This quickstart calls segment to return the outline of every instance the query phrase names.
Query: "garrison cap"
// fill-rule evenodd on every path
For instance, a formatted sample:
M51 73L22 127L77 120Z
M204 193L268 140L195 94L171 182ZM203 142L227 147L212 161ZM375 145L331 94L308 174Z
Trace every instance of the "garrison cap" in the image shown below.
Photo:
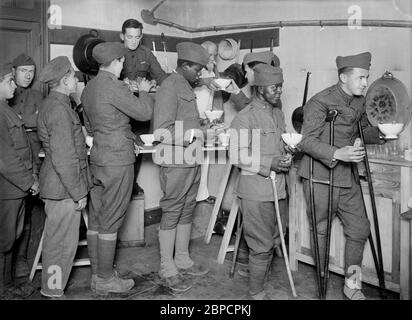
M338 70L345 67L358 68L360 68L368 70L370 69L371 61L371 53L369 52L365 52L356 55L346 56L339 56L336 58L336 62L337 68Z
M244 57L243 62L244 64L248 64L254 62L261 62L270 65L273 60L273 62L275 67L279 67L280 65L280 61L279 59L273 52L269 51L265 51L263 52L253 52L247 53Z
M209 55L206 49L200 45L192 42L181 42L176 45L176 50L178 55L178 59L192 62L197 63L203 66L207 65L209 61Z
M24 53L23 53L18 56L12 61L13 67L23 66L27 66L32 65L36 66L35 62L34 61L31 57Z
M125 55L128 49L124 47L125 46L118 42L104 42L97 44L93 49L92 54L93 58L100 64L106 64L116 59L118 59Z
M13 67L12 63L5 63L0 65L0 77L2 77L10 73L12 73L12 67Z
M283 83L283 73L281 68L279 67L275 67L265 64L259 64L253 69L254 71L255 85L258 86L266 86Z
M46 83L55 82L59 81L65 74L69 72L71 67L72 67L70 62L68 58L65 56L58 56L52 60L44 67L39 76L39 81Z

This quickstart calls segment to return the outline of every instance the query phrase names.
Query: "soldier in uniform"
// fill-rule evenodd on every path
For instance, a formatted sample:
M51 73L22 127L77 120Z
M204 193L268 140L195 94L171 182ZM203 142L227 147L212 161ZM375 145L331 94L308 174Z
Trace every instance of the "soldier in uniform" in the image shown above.
M231 93L230 99L237 110L241 110L250 103L253 98L254 93L252 89L254 85L254 73L253 71L254 67L260 64L265 64L270 65L276 67L280 67L280 61L278 57L274 53L270 51L265 51L263 52L251 52L246 54L243 59L243 67L245 72L245 76L251 89L251 98L248 97L241 91L237 93ZM278 103L281 109L281 102L280 99Z
M353 286L349 280L350 276L349 268L355 266L360 270L365 243L370 233L370 224L365 212L361 195L361 191L356 163L362 161L365 153L363 147L354 146L354 141L359 136L358 121L361 121L365 143L382 143L377 127L370 126L366 114L365 99L362 94L368 83L371 55L368 51L357 55L335 58L338 71L338 83L314 95L306 104L304 110L304 120L302 130L303 139L298 146L305 154L301 162L298 173L303 179L303 185L307 206L307 213L310 220L309 191L309 157L312 157L314 162L313 179L328 181L330 168L334 170L333 193L333 216L337 215L342 221L346 239L345 250L345 280L344 293L349 299L362 300L366 298L361 291L361 282ZM321 260L321 270L323 270L326 247L326 240L328 205L328 185L314 183L314 193L319 249ZM334 147L329 144L329 126L325 121L327 111L335 108L338 112L334 127Z
M157 59L149 48L140 43L143 37L142 30L143 26L140 22L134 19L129 19L123 22L121 35L120 37L123 42L126 49L123 67L121 74L120 79L125 80L135 80L138 78L145 78L151 80L159 86L167 76L165 72L161 67ZM146 134L150 132L150 121L137 121L133 119L131 121L132 131L136 136L137 140L140 141L139 134ZM138 155L134 167L134 182L132 194L135 195L145 192L138 184L137 180L142 161L142 157Z
M43 69L38 80L49 85L51 92L44 100L38 118L38 133L43 145L45 153L45 158L40 171L40 196L45 203L45 210L46 216L42 249L42 266L41 295L48 297L61 297L64 292L72 267L78 245L81 211L86 207L88 194L91 182L88 170L87 155L85 141L78 115L72 108L69 95L76 92L78 80L68 58L64 56L59 56L48 63ZM54 279L59 271L61 283L56 284Z
M22 53L13 60L14 73L14 77L17 87L15 91L14 96L9 102L10 106L21 116L29 141L31 147L34 163L33 170L37 176L42 162L38 156L41 148L41 143L38 137L37 130L37 116L43 97L41 93L31 87L35 76L36 68L34 60L26 54ZM36 198L29 195L26 200L25 222L21 239L19 240L15 272L16 277L23 277L29 275L30 270L27 261L27 253L31 232L32 225L31 221L33 208L36 202Z
M25 210L25 199L30 191L35 196L38 192L39 186L37 180L34 176L33 167L33 160L30 145L24 127L24 123L19 115L7 104L7 100L12 98L16 87L13 78L12 64L5 64L0 66L0 178L0 206L1 210L0 217L0 295L1 299L12 298L16 296L23 297L31 294L34 290L28 290L14 287L12 262L15 249L15 243L21 235L23 229Z
M270 298L270 293L265 291L265 278L271 263L274 249L280 242L275 209L273 187L269 177L272 170L276 172L276 184L280 208L286 199L285 174L289 169L291 164L291 158L286 154L284 145L280 135L285 132L285 122L283 112L277 107L282 91L283 78L282 69L278 67L273 67L262 63L254 68L254 73L256 90L252 102L238 113L231 124L230 149L231 161L242 170L235 192L240 199L240 206L243 216L243 232L249 251L249 292L250 298L258 300ZM252 155L251 160L241 158L245 155ZM260 143L260 149L254 150L256 143ZM247 140L241 140L245 136L242 132L247 132Z
M130 279L121 279L113 268L116 247L117 233L123 222L126 210L130 201L133 185L133 165L135 161L134 145L135 135L131 132L130 119L146 121L151 119L153 112L153 101L148 92L152 85L145 79L139 85L139 98L135 97L126 84L118 80L123 67L124 57L127 49L119 43L106 42L98 44L93 50L93 56L100 65L99 72L95 78L89 81L82 94L81 99L85 114L85 125L89 135L93 136L93 145L90 156L91 171L94 185L90 193L89 216L89 225L87 233L88 247L92 268L92 274L91 289L102 295L112 292L117 293L128 291L134 286L134 281Z
M202 276L208 272L206 268L192 260L189 254L189 246L192 222L192 217L196 204L196 197L199 186L200 176L200 167L198 162L178 161L177 154L184 154L185 149L191 145L198 145L201 149L204 137L199 135L197 139L191 139L188 133L200 130L200 118L196 102L196 98L193 88L199 80L202 68L206 66L209 60L207 52L202 46L189 42L182 42L176 46L178 57L176 72L172 73L162 84L157 91L154 112L154 128L155 140L162 141L155 155L154 162L160 165L160 185L164 194L160 201L162 212L159 234L160 252L160 266L159 275L168 287L182 293L191 287L182 275ZM162 150L170 161L159 159Z

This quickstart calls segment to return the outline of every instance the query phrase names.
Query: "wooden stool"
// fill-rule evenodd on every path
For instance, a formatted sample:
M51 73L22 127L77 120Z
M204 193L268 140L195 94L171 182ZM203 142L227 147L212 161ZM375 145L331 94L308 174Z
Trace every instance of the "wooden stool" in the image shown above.
M42 247L45 229L43 231L39 244L35 257L31 270L29 278L30 281L32 281L35 275L36 270L38 270L42 269L42 265L39 261L41 256L42 251ZM83 266L90 265L90 261L89 258L84 258L80 259L75 259L73 263L73 266ZM86 229L88 226L88 219L87 215L86 210L82 210L82 216L86 226ZM83 246L87 246L87 240L83 240L78 242L78 247Z
M236 195L233 200L227 224L225 230L224 234L219 251L217 259L218 264L223 264L225 259L225 257L228 252L232 252L234 251L234 247L233 245L229 245L233 230L234 225L237 217L240 205L240 200Z
M145 246L144 233L144 194L134 195L130 202L127 210L125 214L125 218L121 227L118 233L118 247L128 247Z
M215 204L209 220L208 228L207 228L204 240L207 244L210 242L213 231L216 221L222 202L225 192L229 179L232 168L232 165L229 160L226 165L226 168L222 178L221 184L220 184L218 192L216 196Z

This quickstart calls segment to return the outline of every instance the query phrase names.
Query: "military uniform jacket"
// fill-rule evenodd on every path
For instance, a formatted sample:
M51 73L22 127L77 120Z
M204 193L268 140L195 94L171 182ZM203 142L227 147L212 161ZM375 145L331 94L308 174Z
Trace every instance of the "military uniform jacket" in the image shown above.
M121 75L121 79L127 78L133 80L139 77L147 78L147 75L150 75L150 78L155 80L160 85L167 76L167 75L161 67L158 61L150 49L143 45L139 45L136 50L127 50L127 53L125 55L125 59Z
M4 101L0 101L0 199L16 199L25 197L28 191L34 182L32 167L32 155L28 139L24 128L24 124L22 120L14 110Z
M302 128L303 139L298 146L305 154L302 159L297 173L304 178L309 179L309 156L314 157L314 167L313 178L325 181L329 181L329 169L334 167L334 180L333 185L340 187L352 187L352 172L358 180L358 172L355 164L349 162L333 161L333 156L336 150L345 146L352 145L357 137L359 137L358 122L360 120L362 129L364 135L365 143L380 143L378 128L370 125L366 114L365 99L363 96L357 97L350 96L344 92L338 83L322 91L311 98L304 107L304 120ZM338 112L334 127L334 146L331 146L329 141L330 135L330 123L325 122L327 111L335 108Z
M99 71L96 77L89 81L82 94L81 99L84 110L85 126L89 134L94 137L90 157L90 163L100 166L120 166L133 164L135 160L134 147L135 135L131 132L130 118L140 121L147 121L151 119L153 112L153 100L147 92L140 92L139 99L135 97L124 83L118 80L114 74L106 71Z
M72 109L69 96L63 94L55 91L51 91L48 97L43 101L42 108L38 117L38 133L43 145L45 156L40 172L39 178L40 186L40 197L46 199L60 200L65 199L71 199L76 202L85 197L88 193L91 182L88 167L86 145L79 118L76 112Z
M196 167L200 162L188 163L183 155L190 145L191 150L201 150L203 143L203 135L200 135L200 116L198 111L195 93L189 83L181 74L174 72L164 81L156 93L153 123L155 139L162 142L156 147L157 151L154 157L154 162L160 166L169 167ZM191 129L198 130L195 134L196 139L190 144ZM160 154L164 154L164 158L160 159ZM161 132L166 132L165 136Z
M38 112L42 102L43 98L40 92L36 90L19 87L15 90L13 99L10 100L10 106L21 116L26 128L36 130L37 126L37 118Z
M236 194L241 198L258 201L274 201L273 188L270 176L271 168L271 164L274 157L285 154L284 145L280 135L285 132L285 125L284 114L280 109L255 98L248 106L241 110L231 123L230 149L229 151L230 161L242 170L236 190ZM280 173L276 175L276 184L278 195L278 199L282 199L286 198L285 173ZM246 159L242 154L248 156Z

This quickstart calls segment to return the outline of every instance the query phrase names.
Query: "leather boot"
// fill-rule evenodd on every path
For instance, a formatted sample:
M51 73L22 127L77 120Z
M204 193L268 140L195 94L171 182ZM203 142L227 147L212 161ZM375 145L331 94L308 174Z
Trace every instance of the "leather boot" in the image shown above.
M207 274L209 270L202 265L196 263L190 258L189 251L189 245L191 232L191 228L192 224L191 223L187 224L178 224L176 231L175 256L175 263L179 270L183 274L187 274L195 276L201 276Z
M115 254L117 237L117 233L110 234L98 234L98 261L97 276L95 280L96 286L96 293L100 295L106 295L109 293L122 293L130 290L134 285L133 279L121 279L113 269L113 265Z

